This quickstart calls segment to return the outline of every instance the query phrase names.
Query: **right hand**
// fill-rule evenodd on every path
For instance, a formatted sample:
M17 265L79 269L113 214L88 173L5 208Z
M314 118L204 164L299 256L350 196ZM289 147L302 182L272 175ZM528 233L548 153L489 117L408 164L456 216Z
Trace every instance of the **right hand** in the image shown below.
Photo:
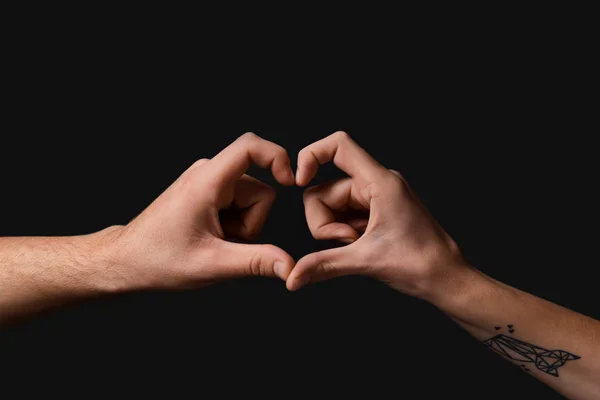
M249 276L277 277L285 281L294 265L292 257L282 249L272 245L246 244L229 241L229 238L246 241L253 239L261 230L275 198L275 191L267 185L245 174L251 163L271 169L276 180L283 185L293 185L294 178L287 152L280 146L249 133L239 138L213 158L199 160L186 171L161 195L135 219L125 226L112 229L106 241L109 245L109 271L117 290L158 288L163 289L197 287L228 279Z
M299 260L286 281L289 290L296 290L309 283L344 275L367 275L383 281L395 289L414 296L425 298L438 288L435 284L453 279L453 275L467 268L456 244L429 213L398 171L386 169L376 161L344 132L338 132L308 146L299 153L296 185L305 186L315 175L319 165L331 161L351 177L307 189L304 194L305 211L308 225L314 238L320 240L337 239L350 245L310 254ZM368 213L368 218L355 216L356 212Z

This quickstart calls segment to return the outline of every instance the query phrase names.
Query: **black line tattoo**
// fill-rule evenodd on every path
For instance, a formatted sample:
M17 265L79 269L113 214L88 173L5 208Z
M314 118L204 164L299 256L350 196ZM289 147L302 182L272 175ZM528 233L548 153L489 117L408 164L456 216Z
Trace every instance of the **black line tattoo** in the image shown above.
M581 357L563 350L550 350L524 342L513 337L503 334L499 334L482 342L499 354L510 360L516 361L521 363L532 363L540 370L553 376L558 377L558 368L562 366L569 360L576 360L581 358ZM513 325L507 325L508 331L512 334L515 330ZM531 371L523 364L520 366L527 372ZM494 327L497 331L499 327Z

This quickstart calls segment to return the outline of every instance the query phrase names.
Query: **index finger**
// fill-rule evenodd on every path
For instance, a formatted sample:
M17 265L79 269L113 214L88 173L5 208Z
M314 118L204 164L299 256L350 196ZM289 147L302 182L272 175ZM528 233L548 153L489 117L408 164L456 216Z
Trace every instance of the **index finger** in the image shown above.
M301 150L298 156L298 163L296 179L296 184L300 186L305 186L316 174L319 164L323 164L330 161L334 162L336 166L354 178L361 178L370 181L381 173L385 169L362 148L346 133L342 131L339 131L308 146Z
M210 170L218 184L222 185L236 180L242 176L252 163L264 168L270 168L275 179L283 185L292 185L294 182L294 177L290 165L290 161L286 150L282 147L274 143L261 138L253 133L246 133L240 137L214 157L209 162L211 166Z

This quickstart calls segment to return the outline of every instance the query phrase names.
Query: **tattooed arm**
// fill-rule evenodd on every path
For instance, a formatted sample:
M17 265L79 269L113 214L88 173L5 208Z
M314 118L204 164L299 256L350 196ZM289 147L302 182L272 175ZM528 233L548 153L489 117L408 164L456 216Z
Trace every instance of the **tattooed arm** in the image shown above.
M270 168L276 180L283 185L293 185L294 179L287 153L282 147L252 134L245 134L210 160L200 160L193 165L144 211L126 226L115 226L94 234L74 237L34 238L0 238L0 324L64 302L100 294L135 290L188 288L201 286L222 280L249 275L259 275L286 279L293 266L293 258L277 246L236 243L224 239L249 240L261 230L274 199L274 190L265 184L245 174L251 163Z
M462 266L453 279L437 287L424 297L450 316L469 332L497 353L516 364L524 371L531 374L569 398L576 399L599 399L600 393L600 322L499 282L468 266Z
M487 346L563 394L574 399L600 399L600 322L505 285L486 276L467 264L455 243L428 212L399 172L386 170L342 131L304 148L298 156L297 184L304 187L314 176L319 165L332 160L351 177L305 190L305 211L309 227L315 239L338 239L350 245L307 255L299 261L286 281L289 290L297 290L307 283L348 274L362 274L381 280L397 290L421 298L434 304Z

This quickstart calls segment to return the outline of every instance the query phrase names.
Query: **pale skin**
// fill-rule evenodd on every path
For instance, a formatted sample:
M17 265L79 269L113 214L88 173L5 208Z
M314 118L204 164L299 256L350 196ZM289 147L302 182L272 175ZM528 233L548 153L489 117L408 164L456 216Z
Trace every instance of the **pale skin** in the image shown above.
M468 264L455 243L424 207L400 173L383 167L342 131L303 148L298 157L298 167L294 178L285 149L251 134L246 134L210 160L200 160L190 168L145 210L126 226L114 226L93 234L75 237L31 238L0 238L0 324L65 302L92 296L126 291L199 287L227 279L251 275L281 278L292 292L310 283L345 275L365 275L381 281L398 291L430 302L479 340L485 341L500 334L545 350L560 350L576 356L555 368L555 374L544 371L544 363L515 360L518 354L509 351L507 357L538 379L571 399L598 399L600 393L600 322L494 280ZM260 231L274 198L274 189L244 174L251 162L271 169L276 180L284 185L306 186L316 174L319 164L332 161L350 177L307 189L304 196L306 217L310 231L317 240L341 240L346 246L307 255L296 263L284 250L270 245L253 245L228 242L228 238L251 239Z
M277 246L234 243L225 239L250 240L260 232L275 197L274 188L244 174L251 163L270 169L278 183L285 185L294 185L294 177L286 150L253 134L245 134L213 158L199 160L186 171L142 213L125 226L113 226L96 233L77 237L11 238L0 238L0 323L4 322L69 301L102 294L141 290L194 288L233 278L256 275L286 279L294 265L294 259Z
M316 173L318 165L331 161L348 174L349 178L307 189L304 196L306 219L315 239L340 239L349 245L308 255L299 260L287 280L287 288L294 291L309 283L344 275L365 275L377 279L406 294L420 298L436 306L476 338L483 341L501 334L550 350L563 350L581 357L558 368L559 378L539 370L533 363L515 362L519 366L523 364L529 373L571 399L599 399L600 393L600 322L494 280L469 265L462 256L457 245L428 212L400 173L384 168L342 131L304 148L299 154L296 182L300 186L306 186ZM368 219L356 217L356 211L369 211ZM511 333L508 329L509 324L515 330Z

